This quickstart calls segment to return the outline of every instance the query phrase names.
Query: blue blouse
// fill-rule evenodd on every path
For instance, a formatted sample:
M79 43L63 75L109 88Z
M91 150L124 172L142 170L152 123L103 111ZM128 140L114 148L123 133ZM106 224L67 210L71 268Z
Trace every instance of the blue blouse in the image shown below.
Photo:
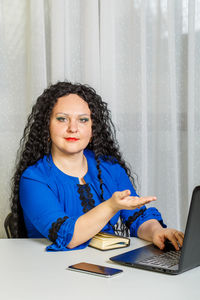
M77 177L70 176L64 173L55 166L51 156L45 156L33 165L29 167L23 172L20 182L20 201L23 211L25 224L29 238L49 238L49 234L54 233L54 240L53 244L47 247L47 250L61 250L65 251L72 250L66 247L70 242L72 238L76 221L80 216L93 207L101 203L101 195L100 183L98 179L98 171L96 167L96 162L93 151L85 150L84 154L87 160L88 166L88 171L84 178L86 185L81 186ZM114 192L129 189L132 196L137 196L128 176L123 168L118 164L114 164L110 162L101 160L100 166L103 183L104 199L106 200L110 198ZM137 236L137 231L140 225L144 222L151 219L157 219L163 227L166 227L163 222L161 215L156 208L151 207L147 209L144 205L142 208L133 210L122 210L118 212L102 230L103 231L113 233L112 225L116 224L120 215L124 223L129 227L131 236ZM90 240L74 248L75 249L82 249L89 245Z

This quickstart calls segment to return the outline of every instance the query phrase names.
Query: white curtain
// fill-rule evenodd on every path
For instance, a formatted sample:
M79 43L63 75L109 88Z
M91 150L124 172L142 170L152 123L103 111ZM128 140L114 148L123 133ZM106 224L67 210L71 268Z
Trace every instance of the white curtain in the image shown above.
M164 220L168 225L184 230L192 189L200 182L200 114L200 0L59 0L0 0L0 99L1 103L0 118L0 221L0 237L5 237L3 222L9 210L10 178L13 173L15 157L26 119L36 98L48 84L67 79L73 82L80 82L89 84L97 90L109 105L117 130L117 134L123 155L130 164L137 177L138 194L143 195L155 195L159 198L154 204L162 213Z

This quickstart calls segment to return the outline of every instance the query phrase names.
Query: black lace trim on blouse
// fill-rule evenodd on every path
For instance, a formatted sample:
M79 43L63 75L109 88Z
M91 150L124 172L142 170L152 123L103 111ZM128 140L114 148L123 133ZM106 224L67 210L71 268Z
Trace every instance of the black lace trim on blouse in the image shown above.
M90 210L95 207L95 201L93 200L93 196L91 192L91 190L88 184L80 185L82 184L77 184L78 188L79 197L81 201L81 204L83 208L83 212L85 213L89 211Z
M68 218L67 216L66 216L62 218L58 218L56 222L52 223L52 225L49 231L49 233L48 238L53 242L55 242L57 238L57 234L61 226Z
M125 224L130 230L131 225L137 218L143 214L146 209L146 208L147 207L143 208L140 210L136 212L131 216L130 215L128 219L125 223Z

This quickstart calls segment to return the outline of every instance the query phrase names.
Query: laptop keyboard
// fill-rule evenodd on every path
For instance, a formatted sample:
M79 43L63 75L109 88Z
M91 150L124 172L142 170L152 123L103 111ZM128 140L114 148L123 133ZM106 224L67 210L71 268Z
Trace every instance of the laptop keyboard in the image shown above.
M179 251L169 251L162 254L153 256L140 260L139 263L154 265L159 266L157 267L162 267L169 268L174 266L178 264L180 259L181 251L181 250Z

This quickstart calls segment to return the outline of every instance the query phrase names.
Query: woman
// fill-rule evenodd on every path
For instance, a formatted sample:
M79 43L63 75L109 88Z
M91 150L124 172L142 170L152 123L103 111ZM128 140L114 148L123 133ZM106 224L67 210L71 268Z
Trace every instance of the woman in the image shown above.
M163 250L165 239L169 239L177 250L183 241L183 234L176 230L166 228L159 212L154 208L146 208L145 204L157 199L151 196L138 198L134 188L134 181L127 166L120 153L115 137L114 129L107 106L90 86L65 82L59 82L47 88L37 101L33 108L28 120L21 143L21 151L19 155L19 160L14 178L12 201L12 211L15 222L15 237L22 237L26 236L34 238L45 237L50 239L53 243L46 250L59 250L80 249L87 246L91 238L101 230L112 233L120 231L152 242ZM119 217L121 221L121 227L119 231L118 224Z

